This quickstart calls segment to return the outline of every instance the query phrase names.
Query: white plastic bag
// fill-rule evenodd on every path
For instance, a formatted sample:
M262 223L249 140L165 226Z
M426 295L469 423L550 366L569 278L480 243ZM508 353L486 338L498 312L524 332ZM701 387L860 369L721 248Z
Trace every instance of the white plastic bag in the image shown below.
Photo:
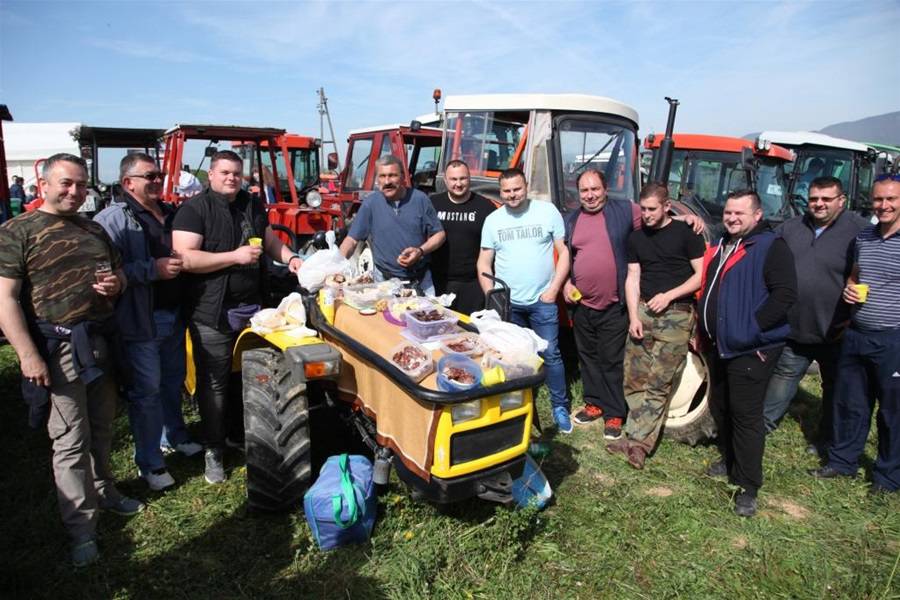
M297 337L314 336L316 332L306 327L306 314L301 295L295 292L283 298L278 307L263 309L254 314L250 321L251 330L260 335L264 335L278 331L285 331L289 334Z
M533 355L546 350L548 343L531 330L512 323L502 321L495 310L484 310L475 312L470 316L471 324L477 328L483 342L501 354L506 355Z
M328 249L319 250L304 261L298 272L298 279L300 286L312 292L318 291L324 284L326 278L330 275L341 273L347 277L353 276L354 271L350 262L341 255L335 243L335 235L333 231L328 231L325 238L328 243Z

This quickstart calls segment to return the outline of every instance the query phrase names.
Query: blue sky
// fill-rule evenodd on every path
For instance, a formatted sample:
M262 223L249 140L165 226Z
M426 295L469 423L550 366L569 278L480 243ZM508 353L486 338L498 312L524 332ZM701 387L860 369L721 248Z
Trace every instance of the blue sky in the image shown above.
M409 120L432 109L431 90L440 86L445 94L515 92L574 92L608 96L634 106L640 114L641 136L665 126L665 94L682 100L676 130L733 135L766 129L810 129L900 109L900 87L896 74L900 2L562 2L132 2L53 2L0 0L0 103L7 103L17 121L76 121L99 126L168 127L177 122L208 122L274 126L318 136L315 89L325 86L342 155L348 129Z

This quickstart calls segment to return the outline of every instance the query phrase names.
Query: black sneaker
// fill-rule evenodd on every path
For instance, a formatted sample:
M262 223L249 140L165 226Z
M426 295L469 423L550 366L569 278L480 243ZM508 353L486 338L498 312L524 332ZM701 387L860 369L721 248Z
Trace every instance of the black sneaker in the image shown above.
M829 465L824 466L816 469L807 470L809 474L818 479L829 479L841 477L854 478L856 477L856 473L847 473L838 470Z
M755 515L757 511L757 500L756 496L745 490L742 490L735 498L735 504L734 511L736 515L744 517L751 517Z
M728 473L727 471L727 467L724 461L720 459L714 462L706 469L705 474L709 477L718 478L722 478L727 477Z
M578 424L587 424L602 418L603 412L601 408L591 404L586 404L584 407L573 415L574 422Z
M205 480L211 484L219 484L224 483L226 479L223 461L223 453L222 449L207 449L205 455Z

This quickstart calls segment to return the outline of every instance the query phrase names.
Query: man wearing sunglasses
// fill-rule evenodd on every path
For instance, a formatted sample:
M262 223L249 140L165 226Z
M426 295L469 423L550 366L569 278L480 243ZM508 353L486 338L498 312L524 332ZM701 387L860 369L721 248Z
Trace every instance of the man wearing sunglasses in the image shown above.
M900 176L887 174L877 177L872 192L872 207L878 222L863 229L856 238L852 270L843 291L843 299L853 306L850 325L844 336L838 363L835 387L833 438L828 448L828 461L826 465L810 472L817 478L856 477L860 458L864 451L876 398L879 403L877 419L878 449L873 469L871 493L893 493L900 490Z
M811 362L818 362L822 380L822 401L819 427L810 449L813 453L823 450L831 436L831 420L835 371L841 336L849 318L849 306L840 298L852 265L852 247L857 234L867 225L867 221L852 211L845 210L845 196L840 179L826 176L814 179L810 184L807 213L785 222L778 231L793 253L797 273L798 299L789 312L790 335L767 387L764 410L767 433L774 431L786 413Z
M178 451L191 457L203 448L189 439L181 411L181 384L185 376L184 322L181 315L182 293L182 260L172 249L172 225L175 209L162 201L163 176L153 158L143 153L131 153L120 161L120 181L125 197L102 211L94 218L107 232L122 255L129 286L116 306L116 317L132 373L132 383L126 390L129 418L135 445L134 459L140 475L154 492L165 489L176 483L166 467L163 451Z

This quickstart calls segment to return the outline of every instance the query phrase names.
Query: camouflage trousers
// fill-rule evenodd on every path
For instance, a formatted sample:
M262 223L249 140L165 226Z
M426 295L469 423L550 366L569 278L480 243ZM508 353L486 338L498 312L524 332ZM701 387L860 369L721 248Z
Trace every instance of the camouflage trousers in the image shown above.
M650 312L642 301L639 307L639 317L643 326L643 340L628 339L624 363L624 391L629 410L625 431L628 439L635 445L643 447L648 454L655 446L667 413L671 389L683 366L694 321L694 310L682 304L671 306L659 316Z

